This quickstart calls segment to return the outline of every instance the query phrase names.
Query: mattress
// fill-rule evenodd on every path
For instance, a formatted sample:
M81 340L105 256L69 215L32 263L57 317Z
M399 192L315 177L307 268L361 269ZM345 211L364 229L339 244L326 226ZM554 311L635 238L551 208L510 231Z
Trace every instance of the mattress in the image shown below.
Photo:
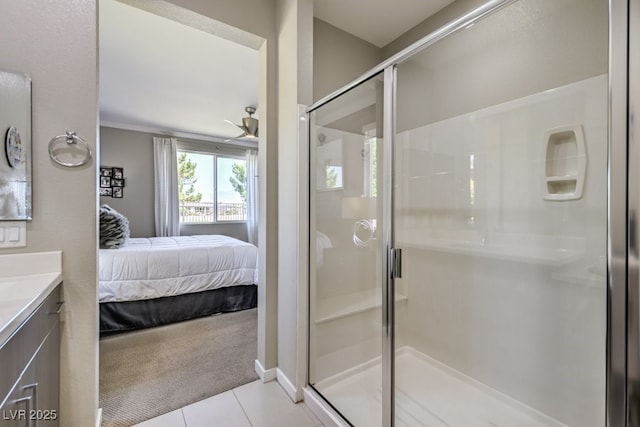
M126 244L117 249L99 249L99 302L136 301L197 292L231 286L258 284L257 247L253 245L231 237L219 235L199 235L195 236L184 236L141 238L129 238Z

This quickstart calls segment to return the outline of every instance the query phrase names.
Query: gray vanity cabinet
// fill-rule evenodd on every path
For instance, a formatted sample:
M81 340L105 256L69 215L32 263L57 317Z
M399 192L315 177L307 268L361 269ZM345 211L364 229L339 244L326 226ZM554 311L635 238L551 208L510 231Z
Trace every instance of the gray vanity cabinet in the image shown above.
M41 427L58 426L59 410L59 373L60 333L59 313L61 307L59 285L36 310L0 348L0 366L7 367L9 371L0 376L0 402L4 402L0 408L0 426Z

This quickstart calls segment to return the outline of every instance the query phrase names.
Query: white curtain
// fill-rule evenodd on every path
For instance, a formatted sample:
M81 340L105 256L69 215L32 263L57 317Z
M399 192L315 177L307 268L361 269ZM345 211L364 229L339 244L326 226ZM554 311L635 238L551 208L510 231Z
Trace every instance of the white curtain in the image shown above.
M155 206L155 222L156 236L161 237L179 235L179 213L178 190L177 151L177 140L174 138L165 138L153 137L154 155L154 165L155 175L154 184Z
M246 180L247 224L248 242L257 246L258 242L258 174L258 154L256 150L248 149L246 152L247 167L246 168Z

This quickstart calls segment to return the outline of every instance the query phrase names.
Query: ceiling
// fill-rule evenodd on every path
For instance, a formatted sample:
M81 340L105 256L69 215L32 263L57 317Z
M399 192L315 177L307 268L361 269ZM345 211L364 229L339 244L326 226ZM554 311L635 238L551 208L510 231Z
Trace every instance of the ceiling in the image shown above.
M171 20L113 0L101 0L99 34L100 77L99 81L100 119L102 125L146 131L184 133L204 136L235 137L242 133L239 129L223 120L228 119L236 123L246 116L245 106L258 106L258 51L249 48ZM259 108L254 117L259 118Z
M240 124L247 106L258 106L255 117L259 119L258 92L259 58L256 50L115 0L101 0L99 29L100 111L101 125L149 132L173 134L180 136L229 138L237 136L242 132L224 119ZM315 0L314 13L316 17L379 47L386 45L403 33L453 1L449 0Z

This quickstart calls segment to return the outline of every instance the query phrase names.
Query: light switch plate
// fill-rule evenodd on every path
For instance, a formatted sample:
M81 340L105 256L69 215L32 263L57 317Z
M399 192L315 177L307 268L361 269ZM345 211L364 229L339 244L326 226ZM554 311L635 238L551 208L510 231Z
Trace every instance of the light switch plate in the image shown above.
M26 221L0 221L0 248L7 248L26 247Z

